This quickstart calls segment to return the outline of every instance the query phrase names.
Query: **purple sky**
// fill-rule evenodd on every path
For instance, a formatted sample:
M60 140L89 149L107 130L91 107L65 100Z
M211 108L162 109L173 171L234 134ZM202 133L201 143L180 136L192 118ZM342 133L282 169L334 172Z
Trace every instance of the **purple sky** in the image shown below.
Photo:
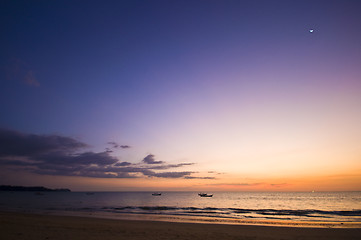
M172 178L225 181L211 172L229 174L229 180L240 176L255 179L261 175L290 177L280 172L320 172L325 165L330 174L339 173L334 169L342 169L342 174L353 169L360 169L361 150L357 147L361 144L361 5L360 1L133 1L4 1L0 3L1 27L0 82L0 139L3 143L0 154L0 161L10 172L17 169L32 174L97 177L101 178L110 172L114 176L145 179ZM23 148L32 137L38 139L41 146L48 139L63 139L79 145L59 149L63 142L56 142L35 154L33 150L24 155ZM0 180L8 184L15 182L8 171ZM81 169L64 168L66 160ZM8 146L11 141L19 149L10 151ZM147 157L158 163L158 168L146 161ZM91 167L98 168L97 173L89 171ZM340 149L332 155L329 149ZM118 164L118 169L108 170Z

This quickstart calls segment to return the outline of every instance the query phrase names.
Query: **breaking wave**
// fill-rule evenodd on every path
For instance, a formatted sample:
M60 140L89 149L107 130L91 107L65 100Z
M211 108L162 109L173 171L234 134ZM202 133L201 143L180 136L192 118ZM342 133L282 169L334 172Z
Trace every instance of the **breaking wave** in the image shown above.
M180 207L158 206L126 206L124 207L104 207L100 209L80 209L83 210L87 210L102 211L114 213L139 214L176 215L198 216L207 217L230 218L250 218L277 219L300 220L313 220L344 221L346 217L350 217L347 221L361 221L361 210L341 211L331 211L315 210L311 209L307 210L289 210L285 209L281 210L273 209L254 209L232 208L219 208L207 207L203 208L191 207Z

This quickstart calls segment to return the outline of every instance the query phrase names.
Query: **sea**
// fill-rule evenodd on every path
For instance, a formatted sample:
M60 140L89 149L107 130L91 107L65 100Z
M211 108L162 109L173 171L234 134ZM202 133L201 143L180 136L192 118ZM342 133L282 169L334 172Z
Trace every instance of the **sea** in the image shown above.
M214 192L212 197L200 197L197 192L162 192L160 196L153 196L151 192L5 192L0 192L0 210L17 212L80 216L88 216L105 218L155 220L185 222L198 222L236 224L240 223L255 224L300 224L320 226L320 224L349 224L361 222L361 192Z

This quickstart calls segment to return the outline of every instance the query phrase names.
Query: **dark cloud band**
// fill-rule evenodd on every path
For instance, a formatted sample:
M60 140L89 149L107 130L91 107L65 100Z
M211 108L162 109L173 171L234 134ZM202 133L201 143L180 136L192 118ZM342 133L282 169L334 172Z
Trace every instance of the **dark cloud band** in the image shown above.
M10 130L0 129L0 165L4 166L10 169L29 171L39 174L69 176L75 176L101 178L137 178L144 177L167 178L181 178L188 179L201 178L192 176L194 172L188 171L179 172L175 171L159 172L159 171L178 168L195 164L193 163L166 164L166 162L156 160L154 154L149 154L139 163L134 164L125 161L121 162L116 158L110 155L112 153L109 149L103 152L84 151L89 145L72 138L56 135L44 135L28 134ZM129 148L129 145L120 145L114 142L107 142L114 148ZM206 177L203 179L210 179Z

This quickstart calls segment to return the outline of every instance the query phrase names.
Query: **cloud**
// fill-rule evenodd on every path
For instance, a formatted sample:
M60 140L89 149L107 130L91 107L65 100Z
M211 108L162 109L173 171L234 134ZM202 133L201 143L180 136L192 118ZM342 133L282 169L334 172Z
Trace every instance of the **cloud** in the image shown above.
M188 179L217 179L214 177L199 177L191 176L187 176L183 178Z
M53 152L71 153L87 146L87 144L83 143L71 138L55 135L44 135L26 134L15 131L9 130L0 129L0 156L20 156L35 157Z
M164 172L160 173L146 174L145 175L153 177L168 178L184 178L182 177L188 176L194 172L187 171L185 172Z
M148 155L141 161L147 164L161 164L165 162L161 161L155 161L155 156L151 154Z
M115 142L112 141L108 142L108 144L114 146L112 147L117 148L119 145Z
M113 141L108 142L109 146L110 144L112 148L116 148L114 149L120 148L124 149L131 148L131 146L127 145L120 145L117 143Z
M120 148L124 149L131 148L131 146L127 145L120 145Z
M119 161L114 157L110 156L108 152L101 152L97 153L91 152L85 152L77 154L68 155L63 153L64 152L54 152L52 153L43 155L36 157L38 158L36 159L49 164L60 165L64 165L64 164L72 166L73 165L80 165L82 166L93 165L91 164L101 166L113 164L117 163Z
M40 85L40 84L35 77L33 71L29 70L26 74L24 78L24 81L27 85L39 87Z
M18 171L20 170L32 172L38 174L66 176L73 176L99 178L140 178L144 177L165 178L204 179L214 179L206 177L194 177L192 171L163 171L182 167L194 165L194 163L188 163L168 164L163 161L156 161L153 154L147 155L143 160L138 163L132 163L125 161L121 162L115 157L111 155L112 151L107 150L103 152L84 151L90 146L73 138L56 135L45 135L29 134L11 130L0 129L0 169L4 169L4 167ZM123 146L113 142L108 143L119 147Z
M119 162L114 165L115 166L128 166L132 164L128 162L127 162Z
M150 169L154 169L163 170L173 168L177 168L181 167L186 166L194 165L194 163L182 163L178 164L167 164L156 166L147 167Z
M32 86L39 87L40 85L39 81L36 78L33 71L31 69L27 63L19 59L15 58L11 59L8 64L5 68L6 74L6 79L12 81L16 81L25 83L27 85Z
M138 178L137 174L131 174L133 173L119 171L119 172L110 171L111 169L104 168L98 167L68 167L62 166L47 168L49 167L43 168L41 166L33 172L40 174L52 175L69 176L91 177L92 178Z

